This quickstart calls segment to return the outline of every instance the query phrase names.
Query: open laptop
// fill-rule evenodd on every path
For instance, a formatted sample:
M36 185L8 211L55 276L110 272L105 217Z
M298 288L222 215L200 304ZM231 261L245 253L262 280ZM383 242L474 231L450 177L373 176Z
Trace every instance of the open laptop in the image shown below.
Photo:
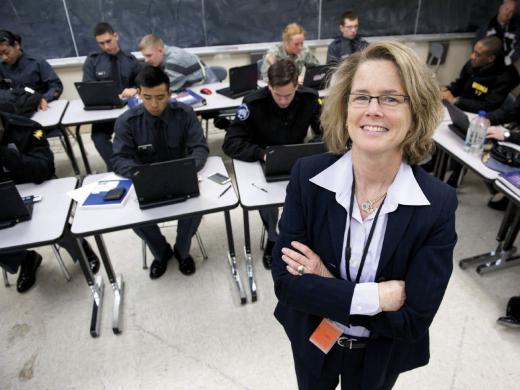
M449 126L450 129L461 138L465 140L466 136L470 123L469 119L465 112L446 100L443 100L443 103L447 109L452 122Z
M291 170L296 161L300 158L312 155L326 152L325 144L321 142L311 143L269 146L266 149L266 161L261 163L264 173L267 182L271 182L287 180L289 179Z
M32 197L28 197L25 201L20 195L13 181L9 181L0 183L0 229L12 226L20 222L30 220L32 215L33 205Z
M127 104L126 100L119 99L120 89L113 80L106 81L98 81L76 82L74 83L80 97L84 105L84 110L104 110L120 108Z
M317 90L322 90L326 88L328 79L329 73L331 69L331 64L327 65L319 65L306 68L305 73L303 84L305 86Z
M140 209L146 209L184 201L192 197L199 196L199 192L197 172L194 158L179 159L149 164L141 165L137 167L133 174L132 179L139 204Z
M229 72L230 87L219 89L216 92L230 98L235 99L246 95L257 90L258 89L257 82L258 75L257 64L253 64L231 68Z

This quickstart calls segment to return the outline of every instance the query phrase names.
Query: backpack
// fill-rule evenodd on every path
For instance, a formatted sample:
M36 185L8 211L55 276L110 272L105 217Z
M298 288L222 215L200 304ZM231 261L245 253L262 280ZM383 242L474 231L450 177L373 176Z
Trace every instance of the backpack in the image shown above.
M12 82L8 79L0 79L0 111L30 117L38 110L39 104L42 98L41 94L35 92L31 92L25 88L17 87L12 87Z

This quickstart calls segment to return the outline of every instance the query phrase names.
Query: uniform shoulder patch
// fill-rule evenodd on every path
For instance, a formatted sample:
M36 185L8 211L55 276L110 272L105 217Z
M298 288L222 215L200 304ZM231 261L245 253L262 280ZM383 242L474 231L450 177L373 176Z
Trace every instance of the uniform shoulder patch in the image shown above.
M40 129L33 131L33 135L36 139L41 140L43 138L44 134L42 130Z
M239 107L236 115L239 120L244 121L249 118L250 113L249 109L247 105L247 104L244 103L239 106Z

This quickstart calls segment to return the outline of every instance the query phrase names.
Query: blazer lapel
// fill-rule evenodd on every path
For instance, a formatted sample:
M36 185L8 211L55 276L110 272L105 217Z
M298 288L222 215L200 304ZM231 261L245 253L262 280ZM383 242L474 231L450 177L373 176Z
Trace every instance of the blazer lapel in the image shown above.
M347 212L335 199L335 193L331 192L328 195L328 208L327 206L328 213L329 229L333 246L334 259L337 261L336 265L339 275L339 266L341 262L342 251L342 247L344 239L344 233L346 224Z
M409 223L414 211L414 207L410 206L405 206L399 205L396 211L389 214L383 245L376 278L380 276L380 272L386 265L395 251L399 242L401 241Z

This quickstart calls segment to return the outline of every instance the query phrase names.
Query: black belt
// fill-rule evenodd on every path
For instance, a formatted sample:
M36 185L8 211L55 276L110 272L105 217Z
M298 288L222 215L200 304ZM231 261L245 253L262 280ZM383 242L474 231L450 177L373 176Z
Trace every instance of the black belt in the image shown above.
M366 338L355 338L347 335L343 335L338 338L337 343L340 347L345 348L350 350L353 349L357 349L366 348L368 339Z

